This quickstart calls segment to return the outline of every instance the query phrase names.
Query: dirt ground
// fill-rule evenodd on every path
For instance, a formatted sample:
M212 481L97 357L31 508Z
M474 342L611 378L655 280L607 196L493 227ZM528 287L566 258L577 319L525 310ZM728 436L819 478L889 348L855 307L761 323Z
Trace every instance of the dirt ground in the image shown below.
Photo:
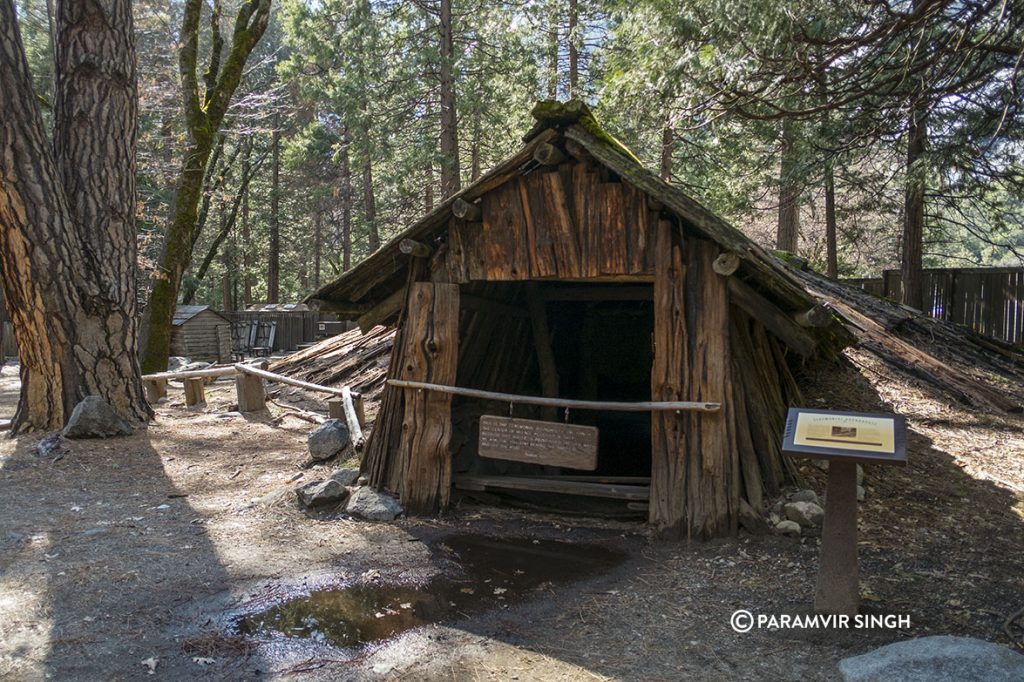
M291 488L324 472L301 468L309 423L272 404L270 417L249 418L227 411L234 396L230 383L211 385L207 409L186 410L179 385L148 428L128 438L66 443L61 451L39 455L36 435L0 442L0 678L13 680L236 679L672 680L699 679L832 680L840 659L899 639L934 634L964 634L1020 647L1023 626L1005 620L1024 606L1024 429L1019 419L964 409L910 381L892 378L868 356L849 352L854 363L840 370L808 369L804 377L806 405L899 411L910 421L909 465L902 469L869 468L861 511L862 596L867 613L910 615L909 629L732 631L729 616L739 608L758 614L809 614L817 561L817 538L750 537L700 544L654 543L642 524L556 516L462 503L441 519L407 519L381 524L350 520L331 510L311 516L297 508ZM385 643L346 653L321 644L286 646L237 637L232 619L283 597L353 580L421 582L444 569L433 548L447 535L465 533L597 543L627 553L626 562L594 578L542 590L523 603L416 629ZM8 364L0 378L0 419L12 415L17 391L16 369ZM801 466L806 485L822 493L825 475L810 463Z

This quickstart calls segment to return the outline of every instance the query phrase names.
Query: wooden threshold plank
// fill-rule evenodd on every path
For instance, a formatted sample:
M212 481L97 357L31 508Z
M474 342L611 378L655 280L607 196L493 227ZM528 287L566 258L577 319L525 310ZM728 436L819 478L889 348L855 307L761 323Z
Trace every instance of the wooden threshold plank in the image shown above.
M650 486L608 484L574 481L564 481L517 477L495 476L461 475L455 477L455 484L457 488L475 491L484 491L490 489L518 490L639 501L650 500Z

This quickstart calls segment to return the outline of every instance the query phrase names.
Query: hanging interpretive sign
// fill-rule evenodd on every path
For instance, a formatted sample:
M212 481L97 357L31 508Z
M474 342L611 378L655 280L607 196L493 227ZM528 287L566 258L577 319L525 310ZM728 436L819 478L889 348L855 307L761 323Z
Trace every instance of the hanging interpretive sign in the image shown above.
M482 457L593 471L597 465L598 428L594 427L524 419L485 415L480 418L478 454Z

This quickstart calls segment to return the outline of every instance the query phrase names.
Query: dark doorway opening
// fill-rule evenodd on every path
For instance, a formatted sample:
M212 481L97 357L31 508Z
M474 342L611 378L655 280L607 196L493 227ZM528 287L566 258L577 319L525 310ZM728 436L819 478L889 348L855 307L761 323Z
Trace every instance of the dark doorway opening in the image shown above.
M539 342L533 333L538 305L530 306L530 296L541 299L548 336L548 349L558 374L558 398L577 400L635 402L651 400L652 340L654 324L652 283L537 282L535 286L508 282L464 285L458 386L521 395L543 396ZM453 400L453 471L456 488L487 502L502 502L578 513L646 517L651 471L651 413L547 408L458 397ZM478 448L480 415L559 421L598 428L597 466L593 471L479 456Z

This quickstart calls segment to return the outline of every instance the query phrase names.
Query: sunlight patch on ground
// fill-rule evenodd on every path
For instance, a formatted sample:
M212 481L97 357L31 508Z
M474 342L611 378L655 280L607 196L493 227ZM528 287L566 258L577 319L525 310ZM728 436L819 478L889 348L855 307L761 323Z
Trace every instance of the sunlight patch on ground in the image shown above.
M47 587L45 576L38 574L21 577L18 570L8 566L0 580L0 678L24 680L41 679L45 677L44 665L51 648L52 621L46 601ZM7 559L17 558L20 566L31 565L44 560L51 544L48 534L38 534L25 538L20 546L9 552Z

